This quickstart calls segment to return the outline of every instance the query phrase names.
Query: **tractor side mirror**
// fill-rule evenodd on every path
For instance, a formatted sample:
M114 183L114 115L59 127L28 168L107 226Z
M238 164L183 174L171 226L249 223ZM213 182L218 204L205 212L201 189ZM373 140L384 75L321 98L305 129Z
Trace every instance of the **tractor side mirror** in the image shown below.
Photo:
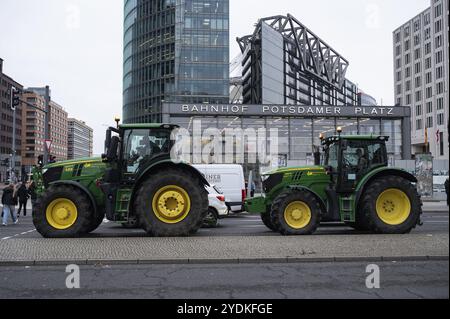
M120 142L119 137L115 136L111 138L111 141L109 147L107 151L106 158L109 162L110 161L117 159L117 155L119 143Z
M111 143L112 133L112 132L109 128L106 132L105 147L105 151L109 149Z

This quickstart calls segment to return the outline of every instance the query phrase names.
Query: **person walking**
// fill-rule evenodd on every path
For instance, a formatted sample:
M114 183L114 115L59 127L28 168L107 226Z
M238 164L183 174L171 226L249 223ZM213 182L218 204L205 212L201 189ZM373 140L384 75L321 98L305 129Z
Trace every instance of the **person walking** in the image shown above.
M3 191L1 202L3 206L3 213L2 224L3 226L7 226L9 216L11 216L14 224L18 224L18 218L16 217L15 208L16 204L17 206L17 199L16 188L12 185L8 185Z
M36 185L35 184L32 180L28 188L28 193L31 200L32 206L32 210L33 210L35 203L37 199L36 189Z
M26 185L25 183L21 183L21 185L19 188L17 193L19 202L19 208L18 210L17 217L20 218L20 214L23 207L23 216L26 217L27 215L27 203L30 196Z

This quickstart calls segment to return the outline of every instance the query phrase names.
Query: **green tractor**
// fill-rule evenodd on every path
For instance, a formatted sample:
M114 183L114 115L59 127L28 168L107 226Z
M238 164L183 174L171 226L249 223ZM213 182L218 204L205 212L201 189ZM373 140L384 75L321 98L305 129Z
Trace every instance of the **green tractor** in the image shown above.
M158 237L187 236L195 233L201 227L208 210L208 196L205 186L209 185L201 173L188 164L171 161L171 153L174 143L171 138L171 133L178 126L157 124L138 124L136 125L120 125L116 128L111 127L107 130L105 146L107 152L100 158L81 159L56 163L34 169L33 178L37 187L38 198L33 208L33 221L37 230L42 236L50 238L70 238L83 236L97 229L104 219L120 223L126 226L136 226L144 229L149 235Z
M260 213L262 220L267 227L284 235L306 235L313 234L322 222L342 222L358 230L389 234L401 234L408 233L418 225L421 225L422 203L416 188L417 179L404 170L389 168L386 144L389 138L384 136L339 136L325 138L321 137L324 152L322 156L323 165L308 167L283 168L262 175L265 196L248 199L246 203L246 210L250 213Z

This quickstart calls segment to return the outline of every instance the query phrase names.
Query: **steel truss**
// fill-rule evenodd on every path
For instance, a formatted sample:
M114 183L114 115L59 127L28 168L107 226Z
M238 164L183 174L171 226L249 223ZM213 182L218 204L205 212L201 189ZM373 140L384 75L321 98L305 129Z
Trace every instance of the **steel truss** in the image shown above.
M253 34L236 39L243 54L254 41L258 40L261 33L262 23L265 23L281 34L282 34L285 40L293 44L297 51L300 63L292 66L299 72L307 73L312 75L332 86L341 89L345 82L345 78L349 63L346 59L324 41L317 36L293 16L289 14L286 16L276 16L260 19Z

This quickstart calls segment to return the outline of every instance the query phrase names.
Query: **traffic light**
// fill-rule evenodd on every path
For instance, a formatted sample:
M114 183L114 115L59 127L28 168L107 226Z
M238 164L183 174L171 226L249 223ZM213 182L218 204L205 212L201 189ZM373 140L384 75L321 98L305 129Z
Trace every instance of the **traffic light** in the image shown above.
M38 158L38 166L42 167L44 164L44 157L43 155L39 155Z
M11 109L14 111L20 104L20 92L19 90L12 87L11 90Z

